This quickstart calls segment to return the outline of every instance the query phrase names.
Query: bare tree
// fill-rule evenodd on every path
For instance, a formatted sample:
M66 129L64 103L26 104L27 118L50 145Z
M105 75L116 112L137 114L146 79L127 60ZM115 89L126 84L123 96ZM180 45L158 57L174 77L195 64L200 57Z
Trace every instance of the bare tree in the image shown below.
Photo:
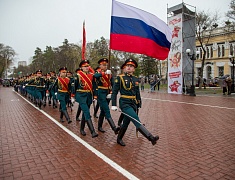
M9 46L5 46L5 45L0 43L0 77L2 77L4 70L5 72L7 68L11 65L14 60L14 56L16 55L15 51Z
M199 43L202 49L203 57L202 55L201 71L199 72L199 76L202 77L203 77L203 71L205 63L206 51L206 47L210 41L213 30L218 27L219 16L217 12L213 15L211 15L211 13L203 11L199 12L198 12L196 16L196 36ZM199 88L203 87L202 86L202 80L199 85Z

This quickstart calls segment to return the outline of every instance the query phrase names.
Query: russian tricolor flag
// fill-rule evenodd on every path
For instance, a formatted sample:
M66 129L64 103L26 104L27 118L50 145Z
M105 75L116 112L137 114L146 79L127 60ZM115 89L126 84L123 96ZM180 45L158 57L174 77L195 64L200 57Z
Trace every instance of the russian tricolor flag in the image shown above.
M145 54L146 55L157 59L164 60L168 57L168 54L170 50L172 35L171 31L167 24L161 20L157 17L149 13L131 6L113 0L112 7L111 25L110 40L110 49L141 54Z

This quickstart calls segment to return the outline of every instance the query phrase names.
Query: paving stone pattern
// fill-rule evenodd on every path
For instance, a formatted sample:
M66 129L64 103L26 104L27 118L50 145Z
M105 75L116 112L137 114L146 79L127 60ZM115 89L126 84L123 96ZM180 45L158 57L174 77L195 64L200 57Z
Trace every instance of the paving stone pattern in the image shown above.
M99 133L98 137L93 139L87 127L85 129L87 136L81 136L79 131L80 123L75 121L75 117L77 108L77 103L73 107L73 111L68 113L73 121L71 124L63 123L63 125L103 154L138 178L141 179L170 179L168 180L193 179L197 180L204 179L227 179L231 180L235 179L235 98L221 95L213 96L198 96L194 97L183 95L174 95L160 92L156 93L150 93L146 90L145 92L141 92L143 102L143 106L138 113L141 121L152 134L161 136L158 143L154 146L139 133L137 138L134 125L131 123L123 139L127 146L122 147L116 143L116 136L111 129L106 120L103 127L106 131L105 133ZM126 177L106 163L68 134L47 117L27 102L10 88L0 86L0 179L104 179L127 179ZM55 119L59 121L59 111L47 105L43 110ZM121 112L111 112L116 124ZM97 130L97 119L92 119L96 130ZM92 107L90 112L93 114Z

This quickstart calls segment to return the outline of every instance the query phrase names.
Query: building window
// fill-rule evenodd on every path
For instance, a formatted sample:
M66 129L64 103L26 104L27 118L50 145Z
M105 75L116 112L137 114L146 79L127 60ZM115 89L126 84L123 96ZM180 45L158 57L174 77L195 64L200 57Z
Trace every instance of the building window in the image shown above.
M213 48L214 47L210 46L211 58L213 58Z
M197 68L197 73L199 77L201 70L201 68Z
M225 53L225 48L223 44L222 46L222 57L224 57Z
M217 50L218 54L218 57L221 57L221 49L219 45L218 46L218 52Z
M211 77L211 66L207 66L207 78L210 79Z
M206 47L207 57L208 60L210 56L209 47Z
M234 54L234 49L233 44L230 44L230 53L229 54L233 56Z
M220 77L224 76L224 67L222 66L223 67L218 67L218 74L219 72L218 76Z

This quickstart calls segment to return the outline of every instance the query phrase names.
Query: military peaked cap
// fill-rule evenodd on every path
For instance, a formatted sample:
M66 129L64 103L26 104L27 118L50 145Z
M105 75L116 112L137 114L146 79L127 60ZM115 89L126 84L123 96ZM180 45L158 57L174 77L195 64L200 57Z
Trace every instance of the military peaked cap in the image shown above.
M79 65L79 67L81 67L86 66L90 64L89 61L90 60L82 60Z

